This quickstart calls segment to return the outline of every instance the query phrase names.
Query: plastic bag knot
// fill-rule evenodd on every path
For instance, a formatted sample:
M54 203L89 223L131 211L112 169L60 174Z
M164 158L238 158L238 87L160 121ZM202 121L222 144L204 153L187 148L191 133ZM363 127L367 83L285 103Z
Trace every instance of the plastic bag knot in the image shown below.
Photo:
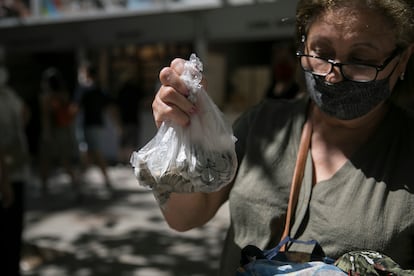
M194 54L191 54L190 59L185 62L184 66L184 70L181 76L182 81L183 80L190 92L188 98L191 102L195 103L196 101L196 97L195 95L202 89L201 80L202 82L202 77L203 65L199 58Z

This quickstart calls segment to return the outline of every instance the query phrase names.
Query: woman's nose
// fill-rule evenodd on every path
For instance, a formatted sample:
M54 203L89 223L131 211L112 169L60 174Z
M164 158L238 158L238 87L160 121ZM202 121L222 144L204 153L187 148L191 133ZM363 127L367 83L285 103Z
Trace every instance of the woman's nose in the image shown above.
M329 83L337 83L343 80L344 79L342 73L341 74L341 69L339 65L337 65L333 64L331 72L325 77L325 81Z

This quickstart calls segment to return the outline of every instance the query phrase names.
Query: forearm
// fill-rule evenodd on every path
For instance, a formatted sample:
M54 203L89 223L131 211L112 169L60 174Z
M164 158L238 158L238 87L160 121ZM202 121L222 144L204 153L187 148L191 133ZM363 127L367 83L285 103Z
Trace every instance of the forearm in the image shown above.
M184 194L172 193L169 199L166 203L161 210L169 226L174 229L178 231L186 231L204 224L209 220L209 216L205 210L208 210L208 196L203 193L194 193Z
M216 213L220 207L227 199L230 188L230 185L224 188L219 191L211 193L184 193L180 194L176 193L172 193L165 206L161 209L165 219L170 227L178 231L186 231L203 225L209 221Z

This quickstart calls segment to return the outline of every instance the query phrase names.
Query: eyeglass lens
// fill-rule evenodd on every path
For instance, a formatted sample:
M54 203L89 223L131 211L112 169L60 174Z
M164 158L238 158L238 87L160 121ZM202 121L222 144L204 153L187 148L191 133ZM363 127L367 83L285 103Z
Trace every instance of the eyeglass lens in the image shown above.
M347 79L355 81L371 81L375 79L377 74L377 69L372 66L353 64L336 64L327 60L318 57L308 56L301 56L300 61L303 69L317 75L324 76L328 75L332 71L334 66L339 67L342 75Z

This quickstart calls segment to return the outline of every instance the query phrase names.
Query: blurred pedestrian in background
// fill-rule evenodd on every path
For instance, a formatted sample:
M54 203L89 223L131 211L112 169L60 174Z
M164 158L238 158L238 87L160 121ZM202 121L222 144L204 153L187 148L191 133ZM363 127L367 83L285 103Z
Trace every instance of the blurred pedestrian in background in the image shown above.
M71 183L78 194L79 192L79 184L76 170L74 164L79 155L75 134L75 118L77 111L77 107L71 98L71 94L61 73L57 68L52 67L44 70L41 81L40 107L41 113L41 124L42 130L40 152L40 173L43 191L47 193L51 166L56 164L64 167L70 177Z
M2 65L0 60L0 128L2 134L0 138L0 243L0 247L2 252L1 267L0 265L1 275L8 276L13 276L20 275L19 263L20 263L22 239L24 207L24 188L27 180L28 164L29 159L24 125L27 118L26 110L22 100L18 96L14 90L7 85L8 74L6 68Z
M105 186L110 190L113 188L107 170L107 161L103 153L103 149L105 146L104 136L105 132L105 116L111 112L109 112L112 102L109 96L99 85L97 81L97 70L95 66L88 62L83 62L78 69L78 87L75 93L75 101L77 102L81 115L80 123L81 127L80 136L78 141L81 145L81 150L84 155L82 156L85 168L94 162L100 169L104 179ZM116 125L120 126L118 121Z

